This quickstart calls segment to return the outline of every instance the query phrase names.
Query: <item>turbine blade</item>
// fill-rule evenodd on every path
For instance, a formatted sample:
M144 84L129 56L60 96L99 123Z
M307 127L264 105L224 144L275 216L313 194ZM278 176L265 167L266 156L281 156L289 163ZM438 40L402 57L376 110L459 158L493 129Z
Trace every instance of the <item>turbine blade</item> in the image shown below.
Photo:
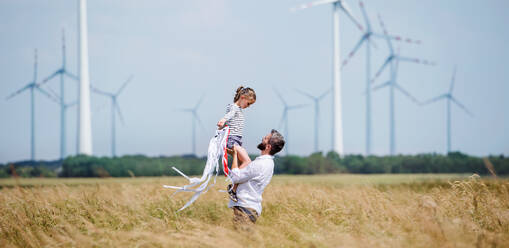
M194 109L195 110L199 109L198 108L201 104L202 103L205 96L205 92L204 95L203 93L199 100Z
M472 117L473 117L473 114L461 103L455 98L451 96L450 99L461 108L469 115Z
M318 97L319 101L320 100L322 99L332 91L332 89L327 89L323 94Z
M364 29L362 25L360 23L353 15L351 10L348 5L345 1L340 1L338 2L340 6L340 7L354 24L356 25L359 30L363 31Z
M42 85L46 83L50 80L56 76L61 73L61 69L58 70L54 72L54 73L42 80L39 84L40 85Z
M388 57L385 61L383 65L380 68L375 75L375 76L371 81L372 84L380 75L389 63L391 62L392 58L393 57Z
M308 93L300 90L298 89L296 89L294 90L301 94L310 98L314 100L315 99L317 98Z
M316 1L305 4L302 4L296 7L291 8L290 10L293 11L301 10L317 6L325 4L333 3L339 1L337 0L318 0L320 1Z
M421 42L423 41L419 40L408 38L403 37L399 35L394 35L386 33L382 34L380 34L375 32L371 35L373 35L378 38L383 38L393 40L399 42L404 42L406 43L419 45L423 43Z
M117 92L115 95L119 95L127 85L132 80L133 76L132 74L124 83L121 87Z
M438 96L428 100L421 103L420 105L426 105L437 101L447 97L447 95L445 94Z
M47 88L54 98L55 97L56 99L60 99L60 97L58 93L52 88L51 89L50 85L47 85Z
M368 39L367 43L373 47L373 48L378 49L378 45L376 45L376 43L373 38L372 40L370 36L368 36L367 41Z
M432 61L416 58L405 57L397 56L398 60L407 62L411 62L419 64L434 66L436 65L436 63Z
M391 41L392 40L387 37L388 36L388 32L385 26L385 24L382 19L380 14L378 12L378 15L379 23L384 33L386 42L387 42L391 55L394 51Z
M374 87L371 89L374 91L376 91L382 88L390 85L391 83L391 81L389 81L385 83Z
M91 90L96 93L99 94L107 96L112 96L112 94L98 89L91 85L90 86Z
M74 106L78 104L77 101L74 101L70 103L64 105L65 108L66 106L66 108Z
M359 3L367 28L368 31L371 31L371 23L370 23L364 3L361 1L359 1ZM369 36L368 34L366 37L368 45L370 45L374 47L376 49L378 49L378 47L374 41L374 40L370 38L372 37L370 36L374 34L372 31Z
M417 99L401 86L400 85L396 83L396 84L393 85L398 89L398 90L409 98L415 103L419 105L420 103Z
M349 61L355 54L359 48L360 48L364 41L367 41L366 36L363 35L362 37L357 43L353 49L348 55L348 57L344 60L343 61L341 67L342 68L347 65Z
M201 120L197 114L195 113L197 112L193 112L193 116L195 117L203 131L207 131L206 130Z
M29 88L34 84L30 83L20 89L16 91L10 95L6 97L6 100L8 100L16 95L20 94L20 93Z
M125 125L124 118L120 108L116 100L114 102L114 106L116 110L119 115L122 125Z
M359 3L363 17L367 26L367 29L370 30L371 28L371 26L368 18L367 13L365 9L364 3L361 1L359 1Z
M286 108L287 104L286 101L284 99L276 88L274 88L275 93L276 93L279 98L283 103L285 106Z
M59 100L54 98L53 97L53 96L46 91L41 88L36 86L35 89L36 89L51 100L59 104L60 104Z
M453 71L452 80L451 78L451 83L449 91L449 94L453 94L452 93L454 86L455 82L455 78L457 67L458 66L455 66Z
M282 130L281 129L287 114L287 108L285 107L284 111L283 109L283 114L279 124L278 129Z
M79 80L79 77L73 74L68 72L69 71L64 71L64 74L72 79L77 80Z

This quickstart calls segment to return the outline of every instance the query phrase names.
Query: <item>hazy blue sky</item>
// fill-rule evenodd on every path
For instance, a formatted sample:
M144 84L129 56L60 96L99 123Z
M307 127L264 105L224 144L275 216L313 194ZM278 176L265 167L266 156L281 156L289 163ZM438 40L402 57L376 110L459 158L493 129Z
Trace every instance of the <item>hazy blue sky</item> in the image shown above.
M207 93L199 112L206 130L198 130L197 151L204 155L217 121L224 113L225 105L232 101L234 90L242 81L256 90L258 101L246 111L245 146L250 153L256 153L256 145L262 136L272 128L278 127L283 107L272 90L278 88L290 104L312 103L295 92L296 88L318 95L332 85L332 49L331 6L322 6L295 13L288 10L306 0L263 1L191 0L184 1L88 0L90 78L93 84L106 91L114 91L133 73L134 79L118 99L125 118L125 125L117 125L117 154L169 155L191 153L191 115L174 110L194 106L202 93ZM422 45L401 44L401 54L437 61L436 67L400 63L399 83L422 101L448 91L454 64L459 65L454 95L476 115L472 118L456 106L452 106L452 149L475 155L509 153L508 76L509 41L508 16L509 0L472 1L369 0L366 5L373 27L380 32L376 14L381 13L389 32L422 40ZM39 80L51 73L61 65L61 29L65 28L67 37L68 69L77 73L77 0L1 0L0 5L0 90L2 97L0 104L0 162L15 161L30 158L30 110L28 91L6 102L4 97L31 81L33 73L33 49L39 50ZM446 106L444 101L424 107L417 106L396 91L396 149L398 153L446 152ZM365 99L362 93L365 86L365 50L361 49L355 58L343 71L344 146L347 153L363 153L365 149ZM36 159L56 159L59 155L59 108L42 95L36 94ZM308 155L313 149L313 108L290 111L290 153ZM109 100L99 95L92 94L93 151L95 155L110 155L110 119ZM384 89L373 93L373 150L375 154L387 154L389 150L388 90ZM331 100L329 96L321 104L320 149L330 150ZM343 14L341 28L341 50L344 57L362 35ZM67 151L73 154L76 150L76 107L68 110L68 130ZM387 55L386 42L379 40L373 54L373 70L377 69ZM77 91L74 83L67 80L67 99L74 100ZM355 15L362 21L358 1L347 0ZM59 84L56 79L48 85L58 92ZM377 83L382 83L389 77L385 72Z

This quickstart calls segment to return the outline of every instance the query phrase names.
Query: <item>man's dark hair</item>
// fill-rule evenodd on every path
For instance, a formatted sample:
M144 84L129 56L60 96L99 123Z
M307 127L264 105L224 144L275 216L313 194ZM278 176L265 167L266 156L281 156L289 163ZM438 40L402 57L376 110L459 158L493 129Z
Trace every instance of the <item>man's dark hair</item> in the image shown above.
M270 146L271 144L271 149L269 153L270 155L274 155L283 149L285 142L284 138L277 130L273 129L271 131L271 137L269 141Z

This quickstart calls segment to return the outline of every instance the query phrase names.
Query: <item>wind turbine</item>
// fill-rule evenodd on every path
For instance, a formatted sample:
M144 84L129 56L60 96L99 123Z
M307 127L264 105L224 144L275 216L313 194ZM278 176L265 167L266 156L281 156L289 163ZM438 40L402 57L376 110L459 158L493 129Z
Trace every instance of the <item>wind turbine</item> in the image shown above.
M354 23L361 31L363 28L353 16L346 3L344 0L320 0L306 4L303 4L292 10L305 9L320 5L329 4L333 4L333 54L334 52L333 61L333 76L334 80L333 87L333 126L332 130L333 142L333 150L342 156L344 151L343 146L342 108L341 103L341 86L340 63L340 41L339 30L340 26L339 23L340 21L339 14L342 10Z
M372 27L365 9L364 3L360 0L359 3L365 23L366 29L352 51L348 54L348 58L343 61L341 69L343 69L353 57L363 44L365 44L366 50L366 127L366 154L369 155L371 154L371 93L370 89L371 87L371 55L370 46L374 46L376 48L375 44L372 39L372 37L379 38L386 38L391 39L397 41L403 41L409 43L421 44L421 41L407 38L403 38L400 36L384 34L380 34L373 31Z
M422 60L414 58L404 57L400 56L399 53L395 52L390 38L386 37L386 39L389 49L389 55L382 66L377 72L373 81L383 72L385 68L389 65L390 69L390 77L389 81L373 88L373 90L377 90L384 87L389 87L390 96L389 100L390 118L390 155L395 155L395 127L394 94L395 88L408 97L416 103L419 103L417 99L414 97L399 84L396 82L397 72L399 65L399 61L410 62L428 65L435 65L435 63L426 60ZM389 34L388 33L382 20L379 14L378 16L380 23L385 35Z
M33 80L23 87L5 98L8 100L17 95L23 92L28 89L30 92L31 115L31 161L35 161L35 109L34 94L34 90L37 90L52 100L57 101L53 96L46 91L39 87L40 86L36 83L37 77L37 50L35 50L34 55L34 69Z
M111 126L111 142L112 157L116 157L116 117L115 112L118 112L118 114L122 123L124 123L124 121L122 113L118 104L117 98L122 91L124 90L128 83L132 80L133 76L131 75L124 83L119 89L116 93L113 93L102 91L92 86L91 88L95 93L109 97L111 100L111 119L112 117Z
M309 98L314 102L315 112L315 133L314 148L315 152L318 152L319 150L318 146L319 142L319 132L318 134L319 128L319 102L324 99L325 96L329 94L331 90L329 89L320 95L318 96L314 96L306 92L297 89L297 92Z
M88 51L88 42L87 19L87 7L86 0L79 0L78 8L79 52L79 59L78 63L79 67L79 79L80 83L78 89L79 102L78 119L78 135L77 142L78 154L92 155L93 150L92 145L91 113L90 106L90 87L89 74Z
M283 104L284 105L282 117L279 126L280 129L284 123L285 136L284 134L285 141L286 139L285 146L285 152L287 156L289 153L289 137L288 132L289 134L288 125L288 113L290 110L294 110L305 107L308 105L306 104L292 105L288 105L284 99L279 92L275 89L274 89L277 95Z
M422 105L426 105L443 99L447 100L447 149L448 153L451 152L451 102L455 103L458 106L466 112L469 116L473 117L473 114L461 103L454 97L453 98L452 92L454 87L456 71L456 67L455 66L453 73L449 90L447 93L441 95L431 99L422 103Z
M69 72L66 68L66 55L65 36L65 32L66 31L62 30L62 66L58 69L52 74L41 81L40 86L46 83L57 76L60 76L60 95L59 97L55 94L53 94L59 98L60 98L59 103L61 108L60 119L61 130L60 135L60 157L63 161L66 155L66 112L67 108L75 104L65 104L65 91L64 76L68 77L75 80L79 80L77 76Z
M202 129L205 129L197 113L197 111L203 100L205 95L202 95L198 102L194 107L195 108L186 108L178 109L183 112L187 112L191 113L192 117L192 154L195 155L196 155L196 122L198 122Z

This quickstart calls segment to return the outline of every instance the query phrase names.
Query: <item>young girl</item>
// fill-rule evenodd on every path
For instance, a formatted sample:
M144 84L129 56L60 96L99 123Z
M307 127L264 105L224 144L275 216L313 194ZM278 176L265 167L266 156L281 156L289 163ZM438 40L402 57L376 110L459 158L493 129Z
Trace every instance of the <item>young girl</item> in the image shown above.
M228 104L226 108L226 113L222 119L218 121L217 125L220 129L227 125L230 127L230 134L227 141L227 148L232 150L236 146L238 161L239 159L239 168L243 168L249 164L250 160L246 150L242 146L242 139L244 123L244 115L241 109L244 109L256 102L256 95L253 89L240 86L237 90L232 104ZM236 194L237 185L230 185L228 187L228 192L232 200L236 202L238 201Z

